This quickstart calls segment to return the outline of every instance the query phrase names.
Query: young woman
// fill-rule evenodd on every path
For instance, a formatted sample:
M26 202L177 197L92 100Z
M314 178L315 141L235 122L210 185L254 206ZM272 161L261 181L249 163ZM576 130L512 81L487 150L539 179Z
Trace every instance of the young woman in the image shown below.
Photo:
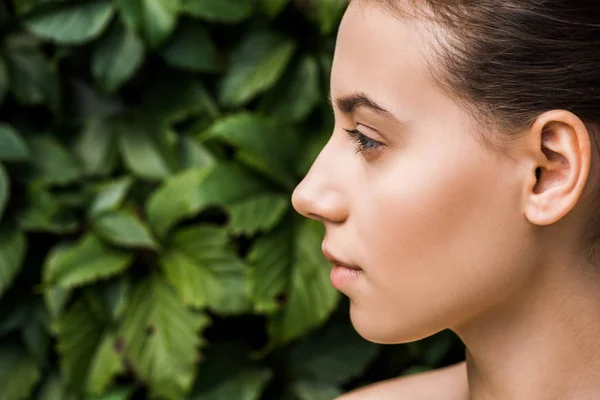
M600 263L594 256L600 237L599 154L596 142L600 133L600 2L589 0L352 0L340 26L331 79L331 96L336 123L332 136L293 195L293 206L304 216L321 221L327 227L322 250L332 264L331 283L350 298L352 324L363 337L377 343L402 343L417 340L450 327L466 344L466 362L435 372L387 382L343 396L343 400L366 399L504 400L577 399L600 399Z

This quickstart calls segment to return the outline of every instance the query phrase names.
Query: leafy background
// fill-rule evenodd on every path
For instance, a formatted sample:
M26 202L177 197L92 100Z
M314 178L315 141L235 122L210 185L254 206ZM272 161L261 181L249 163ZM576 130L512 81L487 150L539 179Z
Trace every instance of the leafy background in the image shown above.
M463 358L461 345L449 331L408 345L380 347L360 339L348 322L348 302L330 287L327 264L320 251L323 228L294 214L289 197L332 131L332 117L327 97L335 30L346 4L341 0L101 0L97 1L3 0L0 4L0 389L0 399L160 399L249 400L261 399L328 400L345 391L378 380L449 364Z

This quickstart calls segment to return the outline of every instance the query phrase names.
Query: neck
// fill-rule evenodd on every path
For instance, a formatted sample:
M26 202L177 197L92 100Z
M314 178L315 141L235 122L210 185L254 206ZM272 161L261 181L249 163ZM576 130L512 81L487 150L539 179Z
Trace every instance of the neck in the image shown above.
M600 388L600 278L598 270L581 259L573 257L553 258L552 263L546 263L538 269L543 272L532 279L529 285L495 310L473 319L455 330L467 347L467 366L469 385L472 400L590 399L597 398Z

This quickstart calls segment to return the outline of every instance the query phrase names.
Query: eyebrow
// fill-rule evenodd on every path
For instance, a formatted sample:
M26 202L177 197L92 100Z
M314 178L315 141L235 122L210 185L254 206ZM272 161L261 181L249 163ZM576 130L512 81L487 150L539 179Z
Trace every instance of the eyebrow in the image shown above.
M360 92L359 93L355 93L345 96L337 98L333 102L330 95L329 99L331 104L335 104L340 111L345 114L351 114L359 108L363 107L371 110L378 113L387 115L392 116L390 112L379 105L364 93Z

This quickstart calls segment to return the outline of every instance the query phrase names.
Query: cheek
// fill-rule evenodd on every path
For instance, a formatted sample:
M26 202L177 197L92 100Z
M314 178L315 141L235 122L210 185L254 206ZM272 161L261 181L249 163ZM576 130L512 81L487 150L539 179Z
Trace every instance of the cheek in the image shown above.
M518 188L512 181L494 179L494 171L509 167L479 153L473 147L472 151L429 153L429 157L405 157L401 160L396 160L394 169L372 178L362 197L363 205L356 208L353 214L364 267L366 271L364 283L359 295L351 297L355 306L352 318L360 325L361 315L366 318L366 328L375 328L375 333L387 332L397 340L415 340L432 334L467 317L466 313L475 312L474 304L482 304L482 298L490 299L507 285L514 275L510 261L520 244L515 235L522 225L515 209L518 204ZM383 326L372 325L372 321L385 321Z

